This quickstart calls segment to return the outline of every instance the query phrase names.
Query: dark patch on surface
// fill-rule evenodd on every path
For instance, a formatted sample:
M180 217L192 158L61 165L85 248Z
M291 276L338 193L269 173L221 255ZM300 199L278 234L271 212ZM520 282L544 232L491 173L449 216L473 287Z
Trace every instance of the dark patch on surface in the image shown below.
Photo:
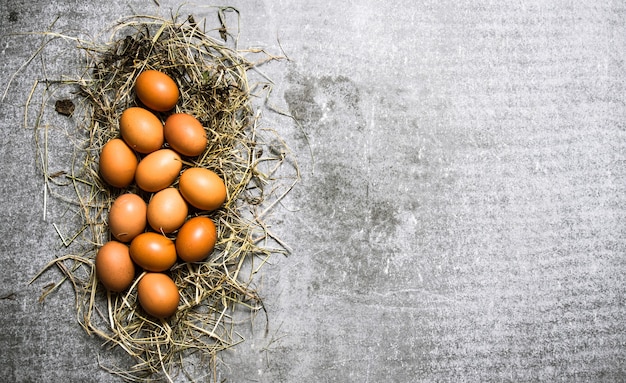
M336 76L322 76L318 78L291 71L287 78L291 83L291 87L284 93L291 115L308 131L316 132L324 126L336 126L339 118L349 116L357 117L349 121L350 124L356 123L355 130L363 131L364 124L359 104L361 100L360 93L355 83L347 77L342 75Z
M316 293L332 290L356 290L366 292L374 290L387 278L389 259L399 252L395 237L401 222L399 218L399 206L390 200L392 196L373 190L382 186L378 175L373 177L372 172L378 172L378 164L374 164L368 147L378 135L364 129L369 124L361 110L361 94L356 83L346 76L328 76L314 77L293 71L288 75L291 85L285 96L290 112L300 123L304 131L318 144L316 169L312 177L301 191L312 221L320 222L320 228L312 229L321 234L319 246L322 250L316 254L313 264L316 269L309 292Z
M390 202L384 201L375 201L370 206L370 217L371 222L370 226L377 236L387 238L391 237L395 232L398 226L402 224L401 220L398 217L398 207Z
M334 110L336 103L347 106L348 110L358 111L361 98L359 90L354 83L346 76L339 75L334 77L328 76L321 77L319 80L319 87L330 95L334 101L329 102L329 107Z
M366 188L367 181L361 173L359 169L346 164L326 162L317 166L317 175L310 193L308 193L309 203L314 207L316 215L323 217L330 217L341 216L355 218L364 215L365 211L366 197L364 192Z
M57 100L55 103L55 111L60 114L66 116L71 116L73 113L75 109L75 105L74 104L71 100L67 99L62 99L64 100Z
M309 190L307 203L315 220L321 223L321 229L315 229L324 234L319 245L324 249L313 260L316 270L311 286L313 292L337 289L355 290L364 292L375 290L386 277L388 259L398 252L395 235L398 227L402 223L398 216L398 207L389 201L371 199L367 195L367 185L369 181L361 169L333 163L321 164L318 177Z
M288 79L292 82L292 86L285 92L285 99L288 104L290 114L305 127L309 129L321 119L323 113L321 108L316 102L315 97L317 90L316 81L310 77L290 75Z
M10 11L9 13L8 20L11 22L15 22L19 21L19 13L16 11Z

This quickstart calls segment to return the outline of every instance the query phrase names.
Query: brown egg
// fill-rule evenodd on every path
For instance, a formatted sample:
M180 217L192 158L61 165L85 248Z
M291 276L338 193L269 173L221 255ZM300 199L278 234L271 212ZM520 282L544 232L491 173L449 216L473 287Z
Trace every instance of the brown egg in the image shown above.
M154 194L148 204L147 211L147 219L149 224L155 231L165 233L170 233L181 227L185 221L188 213L188 208L187 204L176 188L168 187Z
M137 236L131 241L130 248L130 256L135 263L147 271L159 272L167 270L175 264L177 257L175 246L173 241L161 234L150 232L145 232Z
M135 237L144 231L147 221L147 207L145 202L142 198L135 194L129 193L121 195L115 199L109 211L109 228L113 236L118 240L122 242L129 242Z
M171 115L166 119L164 127L164 133L165 139L172 148L179 153L186 156L197 156L204 152L207 145L207 137L203 126L194 116L184 113L176 113Z
M210 218L198 216L187 220L182 226L178 232L175 245L178 256L184 261L189 262L198 262L203 260L211 254L215 246L217 238L216 226Z
M109 141L104 145L100 154L99 163L99 172L105 182L112 186L119 188L124 188L128 186L132 183L138 165L138 161L136 155L130 147L121 139L116 138Z
M143 190L149 192L157 192L171 185L177 178L182 168L182 161L179 154L170 149L161 149L149 154L140 161L135 172L135 180L138 186Z
M137 285L137 294L140 305L147 313L155 317L163 319L172 315L176 312L180 299L180 293L174 281L168 276L162 273L146 273L139 281Z
M145 109L137 107L132 107L125 110L120 117L120 133L126 143L137 152L145 154L153 152L161 148L164 142L164 138L163 125L156 115Z
M202 210L211 211L219 208L225 202L227 195L226 187L222 179L214 172L205 168L194 167L186 169L181 175L179 181L179 188L180 192L188 203L197 208Z
M155 111L163 112L171 110L175 106L178 101L179 95L179 91L177 86L173 79L166 74L162 72L154 70L146 70L137 77L135 84L135 92L140 101L147 107Z
M132 284L135 274L135 267L129 254L129 249L126 245L116 241L109 241L102 246L98 251L96 255L95 262L96 275L98 279L109 291L120 292L126 289Z

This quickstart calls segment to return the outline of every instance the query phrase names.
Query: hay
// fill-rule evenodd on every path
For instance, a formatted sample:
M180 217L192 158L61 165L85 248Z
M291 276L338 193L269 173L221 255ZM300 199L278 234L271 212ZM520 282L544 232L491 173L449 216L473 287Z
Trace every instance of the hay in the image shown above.
M85 140L77 143L73 161L66 171L53 174L47 172L47 161L41 160L47 193L56 199L75 207L80 223L72 236L66 236L54 225L64 247L75 251L53 258L33 280L52 268L61 270L62 280L48 286L41 296L42 300L64 283L70 282L75 292L77 319L86 332L102 338L107 346L121 348L135 360L133 367L103 366L128 381L170 380L177 375L189 376L186 365L190 356L207 363L208 372L217 380L216 361L220 352L245 340L237 331L234 316L241 310L254 314L263 311L263 302L254 288L254 274L275 254L288 253L289 248L269 230L266 217L299 180L297 164L286 144L274 130L260 128L261 109L254 109L253 101L263 101L272 86L268 83L248 84L248 72L262 63L279 59L261 50L240 51L225 25L224 9L218 9L220 28L207 32L190 16L179 22L176 15L171 20L150 16L135 16L124 19L112 29L110 41L102 44L62 36L67 40L74 41L87 62L85 71L75 79L59 81L60 85L74 87L81 97L79 105L70 105L65 101L56 104L58 113L72 116L78 123ZM178 263L168 272L182 292L177 314L166 320L157 320L147 315L138 307L135 284L125 293L108 293L95 277L94 260L98 248L111 238L107 226L108 208L120 193L131 191L147 199L150 195L133 186L128 190L110 188L98 175L98 159L101 148L109 140L119 136L118 121L122 111L135 104L133 86L135 78L145 69L157 69L170 75L178 84L181 96L175 111L193 114L207 128L209 143L205 152L197 158L186 159L185 166L199 166L213 170L223 177L228 191L227 201L222 208L210 214L218 229L218 242L212 255L204 263ZM42 122L40 111L35 124L38 147L43 160L48 157L47 129ZM284 164L292 170L289 176L279 176ZM217 31L223 40L230 40L230 45L208 33ZM72 191L69 196L56 190L69 187ZM33 94L41 84L35 82L28 105ZM260 58L253 63L245 54ZM44 90L50 91L51 84L48 80ZM192 210L191 215L207 213Z

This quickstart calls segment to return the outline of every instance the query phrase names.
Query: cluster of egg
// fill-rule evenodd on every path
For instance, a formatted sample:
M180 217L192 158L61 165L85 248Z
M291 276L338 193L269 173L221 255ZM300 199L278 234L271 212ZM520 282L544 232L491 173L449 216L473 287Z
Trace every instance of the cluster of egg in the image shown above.
M123 112L119 121L120 137L112 139L104 145L100 153L99 172L105 182L114 187L124 189L134 183L140 189L151 195L147 202L137 193L127 192L117 197L110 207L108 224L112 238L97 251L95 263L97 279L110 291L121 292L129 288L135 280L137 266L146 272L137 284L138 301L147 313L158 318L166 318L176 312L180 298L178 288L166 272L179 261L198 263L210 255L216 243L217 233L214 221L205 215L190 214L191 208L200 213L208 213L221 207L226 198L226 187L220 176L207 168L187 166L183 168L183 157L194 157L203 153L207 145L206 133L201 123L192 114L172 113L162 122L154 112L167 112L172 110L178 101L179 91L174 81L166 74L155 70L146 70L138 76L135 83L135 94L144 107L130 107Z

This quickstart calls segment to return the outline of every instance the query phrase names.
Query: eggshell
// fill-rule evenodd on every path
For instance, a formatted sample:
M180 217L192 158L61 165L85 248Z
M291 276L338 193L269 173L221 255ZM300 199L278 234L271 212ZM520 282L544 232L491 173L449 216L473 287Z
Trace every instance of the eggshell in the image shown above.
M97 252L95 260L95 265L96 275L98 279L109 291L120 292L125 290L132 284L135 274L135 267L129 254L129 248L125 244L115 241L109 241L102 246Z
M189 262L198 262L203 260L211 254L215 246L217 238L217 232L215 224L210 218L199 216L191 218L184 223L177 234L175 245L178 256L184 261Z
M225 202L227 195L227 191L223 180L214 172L205 168L193 167L185 170L181 175L179 181L179 188L180 192L187 202L193 206L201 210L211 211L219 208Z
M103 147L100 154L99 163L99 172L105 182L112 186L119 188L124 188L130 185L134 178L136 170L138 166L138 161L136 155L130 147L121 139L116 138L107 142Z
M148 110L138 107L132 107L125 110L121 115L119 124L121 135L126 143L135 151L145 154L153 152L161 148L164 142L164 138L163 125L156 115Z
M109 210L109 229L112 235L118 240L122 242L129 242L136 236L144 231L147 221L147 207L145 202L142 198L135 194L129 193L121 195L115 199Z
M168 275L161 273L146 273L139 281L137 285L137 294L140 305L147 313L155 317L163 319L173 315L177 310L180 299L180 294L178 288L172 279Z
M176 113L171 115L166 119L164 127L164 136L170 147L179 153L186 156L197 156L205 151L207 144L207 140L206 133L202 124L192 115L184 113Z
M148 203L147 212L147 219L149 224L155 231L165 233L170 233L181 227L185 221L188 213L188 208L187 204L176 188L168 187L154 194Z
M139 163L136 170L135 177L136 184L143 190L149 192L157 192L171 185L177 178L182 168L182 161L180 155L171 149L160 149L145 156Z
M159 272L167 270L175 264L177 258L175 246L173 241L161 234L150 232L145 232L135 237L130 244L130 256L135 263L147 271Z
M173 79L166 74L162 72L154 70L145 70L137 78L135 84L135 92L140 101L147 107L155 111L163 112L171 110L177 104L180 93L177 86Z

